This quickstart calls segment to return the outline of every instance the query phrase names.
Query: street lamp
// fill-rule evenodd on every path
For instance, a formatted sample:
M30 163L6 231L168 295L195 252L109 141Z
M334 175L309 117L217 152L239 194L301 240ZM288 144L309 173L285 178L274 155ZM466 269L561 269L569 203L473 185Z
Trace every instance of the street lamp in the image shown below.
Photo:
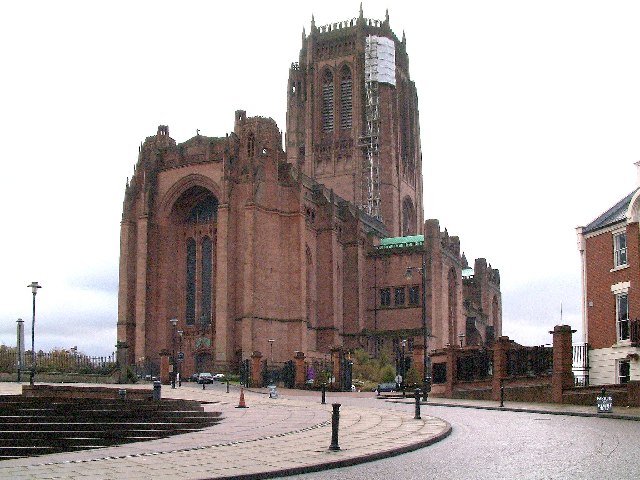
M421 298L422 302L421 315L424 353L423 356L423 368L424 376L423 381L424 387L423 392L423 396L426 402L429 389L430 391L431 376L430 359L428 356L428 343L429 333L427 329L426 308L426 256L424 250L422 253L422 263L421 267L408 267L405 275L407 278L411 278L414 272L421 272Z
M179 338L179 342L178 363L178 386L181 387L181 379L182 381L181 368L182 362L184 358L184 354L182 350L182 344L183 330L179 330L177 331Z
M268 341L270 345L270 359L271 367L273 370L273 344L275 341L275 339L268 339ZM270 384L275 383L273 380L273 372L271 372L271 374L269 376ZM269 370L266 371L269 373Z
M401 358L400 372L401 380L400 384L404 387L405 383L406 383L405 379L406 373L405 348L407 343L407 339L402 339L401 342L402 349Z
M27 287L31 287L32 291L33 299L32 322L32 361L30 377L30 385L33 386L34 384L35 370L36 358L34 344L34 340L35 336L34 334L35 322L36 300L37 290L42 287L38 283L34 281Z
M172 332L172 388L175 389L176 385L176 354L175 350L176 336L176 327L178 322L178 318L173 318L169 320L173 327Z
M273 362L273 344L275 341L275 339L269 339L268 341L270 345L270 360L272 364Z

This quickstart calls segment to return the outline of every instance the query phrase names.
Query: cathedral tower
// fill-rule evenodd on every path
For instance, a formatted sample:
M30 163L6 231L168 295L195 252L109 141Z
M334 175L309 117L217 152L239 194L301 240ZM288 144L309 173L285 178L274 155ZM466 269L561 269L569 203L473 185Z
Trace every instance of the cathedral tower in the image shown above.
M358 18L316 27L313 17L309 36L303 31L299 61L292 64L289 75L286 138L287 161L299 166L305 174L334 191L337 195L359 206L370 215L384 222L390 236L419 234L423 231L422 173L417 91L409 76L409 63L404 35L400 41L391 30L388 13L384 21L365 19L361 8Z

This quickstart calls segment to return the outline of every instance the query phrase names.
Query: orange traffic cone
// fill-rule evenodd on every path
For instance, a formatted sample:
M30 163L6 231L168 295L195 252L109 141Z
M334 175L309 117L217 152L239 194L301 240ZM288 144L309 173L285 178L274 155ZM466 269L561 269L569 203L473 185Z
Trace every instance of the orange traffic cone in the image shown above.
M241 388L239 403L239 405L235 408L248 408L245 403L244 392L243 388Z

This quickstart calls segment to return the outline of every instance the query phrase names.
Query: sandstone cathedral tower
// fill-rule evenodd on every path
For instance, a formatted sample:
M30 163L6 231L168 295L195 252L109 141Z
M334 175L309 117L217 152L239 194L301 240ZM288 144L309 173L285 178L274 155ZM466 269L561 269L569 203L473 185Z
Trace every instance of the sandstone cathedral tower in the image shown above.
M424 221L422 189L423 181L417 94L410 77L406 41L392 33L387 15L384 21L365 19L362 10L357 18L319 27L312 20L310 34L303 33L299 60L291 65L287 87L287 120L285 142L274 120L236 111L233 131L222 137L196 136L178 145L165 125L142 143L133 177L126 185L121 228L118 340L127 346L127 362L154 364L171 352L179 331L183 375L217 369L236 372L242 363L260 352L274 363L305 357L309 362L327 358L331 351L364 348L374 355L406 346L419 366L426 346L429 352L465 338L468 345L487 345L501 333L501 304L498 272L480 258L469 269L458 238L440 230L437 219Z

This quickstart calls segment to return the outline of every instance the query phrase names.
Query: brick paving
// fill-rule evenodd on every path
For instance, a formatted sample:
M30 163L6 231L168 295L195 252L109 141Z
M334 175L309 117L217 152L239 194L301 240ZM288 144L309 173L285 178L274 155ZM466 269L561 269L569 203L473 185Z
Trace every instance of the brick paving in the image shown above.
M228 392L220 385L203 390L191 385L175 389L163 385L162 398L183 398L207 402L204 409L221 412L224 419L221 423L198 432L174 436L163 439L98 449L0 461L0 478L23 479L130 479L149 478L153 479L266 478L354 464L397 454L426 446L448 435L451 426L443 420L423 414L420 420L413 419L413 413L346 404L340 409L339 451L330 451L331 435L331 404L321 405L318 392L313 396L288 394L272 400L262 393L245 391L246 409L237 408L239 397L237 387ZM20 394L21 386L16 384L0 384L0 394Z

